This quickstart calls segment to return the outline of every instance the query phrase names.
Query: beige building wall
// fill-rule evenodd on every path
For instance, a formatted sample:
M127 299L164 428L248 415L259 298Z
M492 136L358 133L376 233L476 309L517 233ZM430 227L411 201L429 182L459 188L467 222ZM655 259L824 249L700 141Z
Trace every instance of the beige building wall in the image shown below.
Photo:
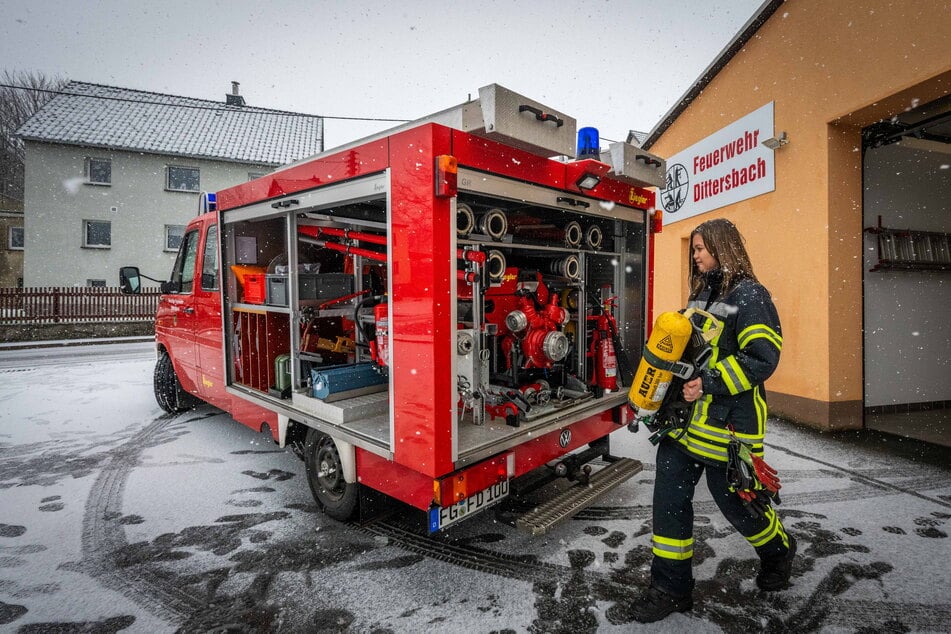
M944 96L951 88L951 12L946 1L928 2L788 0L776 11L650 149L659 156L671 156L772 100L776 133L786 131L791 142L775 151L776 191L666 226L656 240L654 314L683 306L686 299L686 247L691 228L713 217L729 217L745 236L756 274L773 294L783 324L784 348L780 367L767 384L772 412L825 429L857 428L862 425L863 384L862 287L862 127Z

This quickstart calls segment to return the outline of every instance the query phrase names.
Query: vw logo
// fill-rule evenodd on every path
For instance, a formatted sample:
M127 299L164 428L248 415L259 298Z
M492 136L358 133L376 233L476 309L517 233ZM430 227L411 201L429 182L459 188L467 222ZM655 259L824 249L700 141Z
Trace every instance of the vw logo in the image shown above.
M673 214L680 210L686 201L689 193L689 178L687 170L682 164L677 163L670 166L666 173L666 183L665 187L661 192L661 201L665 212Z
M559 440L559 445L563 448L567 448L570 442L571 438L571 429L565 429L560 433Z

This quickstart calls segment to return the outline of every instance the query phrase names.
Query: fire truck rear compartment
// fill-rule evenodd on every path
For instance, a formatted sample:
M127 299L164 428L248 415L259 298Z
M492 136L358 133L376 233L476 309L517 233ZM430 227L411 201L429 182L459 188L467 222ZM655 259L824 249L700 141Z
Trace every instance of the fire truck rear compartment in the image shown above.
M608 393L596 383L596 317L614 309L623 354L639 349L641 331L644 227L644 212L575 196L559 209L557 191L543 190L538 201L488 195L482 192L461 192L456 203L458 260L445 268L457 274L455 308L457 321L456 380L446 385L456 392L454 465L461 467L514 446L528 438L562 428L625 403L622 376ZM266 202L271 212L233 210L223 214L225 271L258 266L266 292L252 291L234 274L227 277L226 302L231 387L286 411L291 418L321 429L367 450L388 457L393 453L388 375L386 319L373 306L387 305L387 275L394 257L388 229L385 194L347 201L346 196L388 187L384 172L358 187L351 183L318 190L318 197L330 201L337 186L342 201L307 206L306 193ZM324 373L334 376L355 367L380 381L334 379L343 387L316 398L313 384ZM538 187L506 182L505 191L536 195ZM486 255L484 262L465 258L468 251Z

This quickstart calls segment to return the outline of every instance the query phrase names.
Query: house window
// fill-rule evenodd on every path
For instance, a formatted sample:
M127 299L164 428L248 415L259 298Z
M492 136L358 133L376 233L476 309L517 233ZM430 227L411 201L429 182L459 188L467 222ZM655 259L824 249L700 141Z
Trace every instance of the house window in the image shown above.
M107 221L91 220L83 220L83 248L111 248L111 222Z
M198 168L192 168L176 166L167 166L167 178L166 189L173 191L200 192L200 177Z
M165 225L165 242L164 251L177 251L180 246L185 227L184 225Z
M111 185L111 159L95 158L87 157L85 163L85 174L87 184L100 185Z
M10 250L24 250L24 227L9 227L8 246Z
M102 288L106 287L106 280L102 279L87 279L87 284L86 282L87 287L102 287Z

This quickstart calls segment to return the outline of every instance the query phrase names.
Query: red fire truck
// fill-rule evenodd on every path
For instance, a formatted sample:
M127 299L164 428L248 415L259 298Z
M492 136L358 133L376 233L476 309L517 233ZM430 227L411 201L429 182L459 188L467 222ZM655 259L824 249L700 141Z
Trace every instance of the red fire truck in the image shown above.
M596 129L581 128L577 153L575 119L495 84L479 90L479 98L426 118L283 167L269 175L202 197L206 210L188 224L169 282L164 282L156 320L155 396L163 409L176 412L201 399L300 453L315 500L328 515L345 521L360 512L361 502L380 492L418 510L432 533L542 482L564 478L556 493L514 522L537 535L586 506L642 469L639 461L611 456L608 436L628 423L626 399L630 362L644 344L649 307L654 192L645 188L663 184L664 162L628 143L613 143L601 153ZM142 282L137 267L124 267L119 276L126 291L137 292Z

